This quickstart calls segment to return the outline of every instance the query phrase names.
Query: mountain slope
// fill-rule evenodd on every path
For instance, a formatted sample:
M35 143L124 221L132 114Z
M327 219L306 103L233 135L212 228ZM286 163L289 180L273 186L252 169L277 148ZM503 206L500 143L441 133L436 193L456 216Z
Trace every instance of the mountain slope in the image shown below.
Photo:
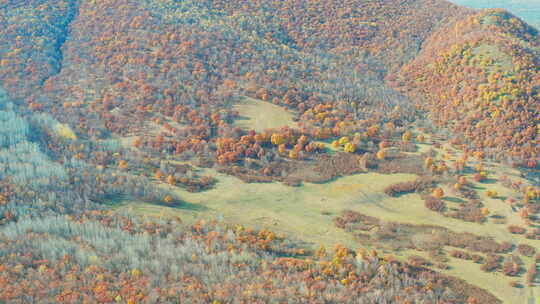
M492 158L535 167L537 158L540 154L540 41L538 31L505 11L501 10L487 10L445 27L434 33L425 43L419 56L402 68L399 77L389 79L396 85L411 95L418 96L427 103L421 105L431 113L430 118L439 126L449 127L456 145Z
M485 159L509 160L514 165L537 168L540 88L538 32L508 13L497 10L479 12L438 0L288 0L284 1L136 0L27 1L3 0L0 9L0 83L10 94L0 96L0 302L122 302L265 303L273 300L300 303L415 303L501 303L492 293L443 274L460 272L462 251L451 252L444 246L419 246L436 239L432 229L422 226L422 232L406 235L392 219L467 229L481 227L479 234L489 234L474 260L489 272L469 280L474 284L491 275L518 275L524 266L537 267L533 245L540 237L537 227L540 191L513 172L509 178ZM326 234L333 217L346 206L381 214L380 227L370 232L378 242L365 243L367 224L357 217L347 239L359 249L355 252L338 245L332 253L309 244L294 244L264 227L304 237L303 231L317 226L305 241L321 240L318 233L338 244L346 233ZM255 127L253 116L241 108L246 100L266 116L276 113L286 119L269 119L269 129ZM222 210L231 210L232 225L198 222L191 226L181 221L218 214ZM495 294L505 300L525 297L506 297L519 283L504 280L505 288ZM145 217L134 216L133 203L161 210L156 218L144 207ZM417 256L408 262L397 262L394 253L403 261L412 251L434 259L432 263ZM538 286L534 274L527 274L527 292ZM295 222L296 231L278 226L279 220ZM261 191L256 183L267 183L275 192ZM454 246L468 251L465 237ZM260 224L261 229L244 228L241 224ZM505 250L492 250L503 240ZM465 152L449 149L444 140ZM390 184L395 173L402 183ZM276 208L256 208L256 203ZM336 193L345 201L339 205ZM309 226L299 228L309 218Z
M43 84L46 79L52 75L59 72L63 61L61 47L68 35L68 29L70 22L76 17L78 6L78 1L66 1L58 0L51 1L37 0L23 1L10 0L0 3L0 56L0 78L4 87L14 99L21 99L26 98Z

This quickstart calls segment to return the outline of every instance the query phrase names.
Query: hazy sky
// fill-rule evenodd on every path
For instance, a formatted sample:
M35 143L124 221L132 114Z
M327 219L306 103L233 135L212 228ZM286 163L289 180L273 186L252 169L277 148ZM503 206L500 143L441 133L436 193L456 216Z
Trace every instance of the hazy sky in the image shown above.
M528 23L534 26L538 29L540 29L540 0L449 0L458 4L475 8L504 8L508 10Z

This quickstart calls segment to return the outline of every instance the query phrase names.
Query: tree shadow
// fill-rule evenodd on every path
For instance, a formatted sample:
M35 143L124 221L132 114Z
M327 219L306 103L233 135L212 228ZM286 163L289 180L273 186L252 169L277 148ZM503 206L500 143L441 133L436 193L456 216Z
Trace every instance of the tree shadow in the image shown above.
M208 211L209 209L208 207L200 204L196 204L184 202L183 202L174 208L179 209L194 211L198 211L200 212L204 211Z
M490 217L494 219L504 219L505 217L505 216L497 214L492 215Z
M172 208L182 210L194 211L198 212L207 211L209 210L209 208L203 205L190 203L178 200L176 200L169 203L161 202L155 203L157 202L153 202L153 204Z
M121 194L117 194L113 195L107 195L100 197L90 198L90 200L98 204L104 205L110 207L121 205L123 201L124 201L128 198L125 195Z
M461 172L460 173L460 174L465 175L471 175L475 173L476 171L472 168L468 166L465 166Z
M454 203L465 203L465 200L461 199L462 198L452 197L444 197L442 200Z
M240 115L236 117L235 120L250 120L250 118L246 116L242 116Z
M476 185L471 185L470 188L477 190L484 190L487 188L485 187L484 187Z
M168 203L162 201L147 199L134 199L134 201L138 201L154 205L162 206L181 210L185 210L192 211L201 212L209 210L209 208L203 205L190 203L184 201L178 200L174 200ZM93 199L93 201L99 204L107 206L112 208L124 205L129 198L124 195L107 195L107 196L100 198Z
M482 180L482 184L494 184L498 181L497 180L492 178L489 178L485 179L483 182Z

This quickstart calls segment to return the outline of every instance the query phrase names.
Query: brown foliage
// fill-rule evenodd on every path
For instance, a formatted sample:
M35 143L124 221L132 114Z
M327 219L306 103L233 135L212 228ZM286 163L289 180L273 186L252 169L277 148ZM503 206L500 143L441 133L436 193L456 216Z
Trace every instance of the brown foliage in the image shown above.
M484 258L480 255L476 254L472 254L472 256L471 256L473 261L478 264L482 264L484 260Z
M533 286L534 284L534 282L538 272L537 271L537 267L536 263L532 263L528 269L526 273L526 277L525 278L529 286Z
M536 248L527 244L519 244L517 247L518 252L523 255L525 256L532 257L536 252Z
M464 251L456 250L452 250L450 253L450 254L452 257L461 259L470 260L472 259L472 256L468 253Z
M526 238L536 240L540 240L540 228L533 228L528 231L525 236Z
M403 154L399 154L392 158L379 162L376 169L376 172L385 174L402 173L406 173L418 175L423 175L424 171L425 171L423 165L424 161L422 157L414 156L408 156Z
M506 257L504 262L503 265L503 273L508 276L517 276L521 271L520 260L515 256L510 256Z
M480 223L485 221L485 216L482 211L482 203L476 200L471 200L464 203L460 204L460 208L456 211L448 212L448 216L470 222L475 222Z
M513 234L523 234L527 231L526 230L525 228L514 225L509 225L507 228L508 231Z
M390 196L395 197L402 194L413 192L420 192L425 190L433 186L434 182L435 182L433 178L429 177L420 177L413 181L409 182L404 182L390 185L384 189L384 193Z
M440 212L444 211L446 208L446 204L441 199L428 195L427 194L424 198L424 203L425 207L433 211Z
M430 266L431 264L431 262L424 258L420 256L416 255L412 255L408 257L408 263L414 267L421 267Z
M375 158L372 153L367 152L362 155L359 160L358 163L359 166L362 171L366 172L375 167L376 167L376 162Z
M359 164L357 156L351 153L338 153L330 158L324 155L317 159L317 164L314 170L323 176L325 180L329 180L336 177L343 175L349 175L355 173L359 173L363 171Z
M488 254L486 258L485 262L481 267L482 270L487 272L491 272L495 271L500 268L500 262L502 258L498 255Z
M514 288L519 288L523 286L517 281L511 281L510 280L509 285Z

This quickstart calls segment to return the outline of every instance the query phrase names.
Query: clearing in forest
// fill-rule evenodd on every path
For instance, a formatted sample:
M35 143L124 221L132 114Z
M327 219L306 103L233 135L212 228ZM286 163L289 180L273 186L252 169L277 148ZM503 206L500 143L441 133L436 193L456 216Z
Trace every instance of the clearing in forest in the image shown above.
M268 228L276 232L281 232L307 243L314 249L321 245L330 247L339 243L353 249L366 246L348 232L335 226L333 219L344 210L351 210L387 221L420 225L431 225L440 226L456 232L469 232L482 236L489 236L498 242L507 241L516 244L528 244L536 247L535 241L527 239L521 235L509 234L506 228L508 224L521 224L518 214L501 198L490 198L484 193L488 190L496 190L500 197L508 197L514 194L512 190L502 186L498 179L505 174L516 180L522 180L517 170L498 164L484 161L494 182L486 183L472 182L472 174L465 174L477 190L481 200L492 213L504 216L506 224L498 224L491 218L483 224L467 222L445 216L427 209L419 194L413 193L392 197L385 195L382 190L392 184L413 180L417 177L412 174L382 174L371 172L341 177L326 183L316 184L304 182L301 187L290 187L278 182L268 183L244 183L236 177L220 173L213 169L198 169L199 173L212 176L218 179L218 183L210 190L192 193L180 188L164 184L163 187L171 187L184 201L183 206L173 207L133 201L125 202L118 208L129 209L136 213L154 216L180 216L185 223L192 223L201 219L209 219L222 216L225 222L260 228ZM517 289L510 286L509 282L518 278L483 272L478 265L470 265L472 262L450 258L447 262L451 269L438 271L461 278L475 285L490 290L505 303L520 303L532 295L537 296L535 289L527 286ZM410 254L425 255L422 251L411 250L391 252L384 249L383 253L390 253L401 259L406 259ZM445 185L446 201L449 208L457 207L458 203L451 190ZM438 155L444 154L450 147L437 148L427 144L419 144L420 151L434 149ZM532 258L522 257L526 267L532 263ZM461 155L455 150L452 159ZM252 99L249 103L264 103ZM410 154L418 154L419 150Z
M261 132L267 129L274 128L278 128L286 126L292 127L296 127L296 124L293 119L295 114L282 107L268 102L247 97L244 97L239 103L234 106L234 109L238 111L240 116L236 121L235 124L240 127L247 130L254 130L257 132Z

